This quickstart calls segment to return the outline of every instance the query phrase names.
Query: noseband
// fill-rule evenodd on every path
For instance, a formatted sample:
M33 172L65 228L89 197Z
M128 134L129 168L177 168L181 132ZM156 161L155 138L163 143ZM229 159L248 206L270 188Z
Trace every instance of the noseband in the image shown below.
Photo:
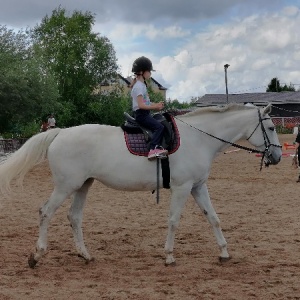
M265 166L267 167L269 166L271 162L270 157L271 159L272 155L269 149L270 149L270 145L271 146L279 148L282 148L282 146L271 143L269 138L267 134L264 126L263 123L264 120L268 120L271 119L270 117L266 118L262 118L260 110L258 108L258 112L259 122L253 131L250 135L246 140L249 140L260 125L262 131L264 142L265 150L259 152L262 153L261 168L262 170L263 161L265 161Z

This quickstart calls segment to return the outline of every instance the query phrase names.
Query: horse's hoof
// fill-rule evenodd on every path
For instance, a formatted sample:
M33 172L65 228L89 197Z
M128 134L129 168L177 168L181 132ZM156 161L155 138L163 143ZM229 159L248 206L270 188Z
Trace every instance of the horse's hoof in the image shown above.
M28 259L28 263L29 267L33 269L36 265L38 261L34 259L34 255L35 254L31 253Z
M94 257L88 258L87 258L80 254L78 254L78 257L83 258L85 260L85 264L88 264L96 259L92 258Z
M175 267L176 265L176 261L169 263L165 263L165 266L168 267L168 266Z
M91 262L95 261L95 258L93 257L89 259L85 259L85 264L89 264Z
M224 263L228 261L233 257L230 256L228 257L219 257L219 261L220 263Z

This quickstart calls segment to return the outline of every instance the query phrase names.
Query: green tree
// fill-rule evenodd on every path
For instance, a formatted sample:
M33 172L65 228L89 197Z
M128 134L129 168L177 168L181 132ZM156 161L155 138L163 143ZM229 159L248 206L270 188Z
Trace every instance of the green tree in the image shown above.
M151 85L149 81L148 83L148 87L147 88L150 100L152 101L150 102L156 103L161 102L165 102L164 96L159 92L156 92Z
M125 94L121 88L116 88L111 91L104 92L96 94L91 97L91 100L88 104L86 112L86 118L90 120L91 123L98 123L116 126L121 126L124 122L124 112L131 113L131 98L129 94Z
M266 90L266 92L274 92L291 91L295 91L295 89L293 85L291 83L288 87L286 84L282 85L284 86L280 85L280 83L279 79L275 77L276 78L272 78Z
M164 111L167 111L172 113L173 114L178 114L176 113L180 110L188 109L195 106L195 104L191 102L180 102L176 99L174 100L168 99L166 100L163 95L160 92L156 92L150 85L148 88L149 97L151 100L151 102L164 102Z
M40 67L39 60L33 53L28 33L21 31L16 33L12 30L7 29L6 26L0 26L0 132L3 133L7 131L22 134L22 130L26 125L37 123L39 118L46 112L48 106L56 101L58 94L53 79L49 74L45 74ZM32 135L37 130L33 128Z
M116 58L114 48L108 39L92 32L92 26L95 20L94 15L89 12L74 11L71 16L68 16L65 9L59 7L52 12L50 17L47 16L43 18L41 24L36 26L33 31L33 36L36 48L39 51L47 69L51 71L55 76L60 96L61 110L55 114L61 126L70 126L77 125L89 122L86 111L94 89L105 80L109 80L115 76L117 69Z
M195 105L193 103L185 102L180 102L176 99L174 100L168 99L167 102L168 108L171 109L186 109L190 108Z

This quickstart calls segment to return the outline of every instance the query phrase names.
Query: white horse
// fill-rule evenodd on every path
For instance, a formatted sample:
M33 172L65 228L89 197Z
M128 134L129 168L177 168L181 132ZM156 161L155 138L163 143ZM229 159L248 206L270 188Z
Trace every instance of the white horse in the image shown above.
M80 256L88 262L93 259L88 252L84 243L82 228L82 213L88 191L95 178L110 188L127 191L151 191L156 189L156 163L149 161L144 157L133 155L126 149L122 128L103 125L92 124L62 129L57 128L35 135L30 139L17 151L6 160L0 164L0 191L5 192L10 191L10 183L15 178L21 182L26 173L35 165L47 158L53 177L54 189L49 199L40 209L40 219L39 236L36 247L36 252L31 254L28 261L29 265L32 269L45 253L47 249L47 232L49 223L55 212L59 207L69 196L73 195L72 202L68 215L71 225L77 250ZM268 115L271 109L271 104L265 108L249 107L242 105L229 105L225 107L201 108L175 119L180 135L180 146L178 150L169 156L171 175L171 198L167 237L165 245L166 265L174 264L173 249L174 245L175 231L178 227L181 213L188 197L191 194L211 225L221 252L219 260L226 260L230 258L227 249L227 244L220 227L220 221L211 203L206 183L213 160L219 152L230 146L226 141L233 143L241 139L246 139L255 147L264 153L264 159L267 164L276 164L280 161L282 152L274 125Z

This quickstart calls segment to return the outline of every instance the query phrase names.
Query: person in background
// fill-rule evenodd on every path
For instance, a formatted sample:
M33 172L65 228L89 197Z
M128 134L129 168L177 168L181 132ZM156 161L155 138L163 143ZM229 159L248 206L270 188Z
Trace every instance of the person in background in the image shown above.
M165 157L169 152L161 146L161 141L163 136L164 126L158 121L154 119L150 113L150 110L155 110L159 111L163 109L164 105L164 102L155 103L151 103L147 90L147 85L146 80L150 79L153 68L151 60L146 57L142 56L135 60L132 67L132 72L136 75L131 85L132 108L135 113L135 118L138 123L142 126L153 131L153 135L152 139L150 143L150 150L148 154L148 159L153 160L156 158L161 158Z
M42 124L40 128L40 132L44 132L48 130L48 123L45 119L44 121L43 119Z
M299 149L300 141L300 125L298 125L298 133L295 140L295 155L298 159L298 172L299 172L298 176L298 180L295 182L300 182L300 147Z
M56 126L56 121L53 114L51 114L48 119L48 125L49 129L57 127Z

